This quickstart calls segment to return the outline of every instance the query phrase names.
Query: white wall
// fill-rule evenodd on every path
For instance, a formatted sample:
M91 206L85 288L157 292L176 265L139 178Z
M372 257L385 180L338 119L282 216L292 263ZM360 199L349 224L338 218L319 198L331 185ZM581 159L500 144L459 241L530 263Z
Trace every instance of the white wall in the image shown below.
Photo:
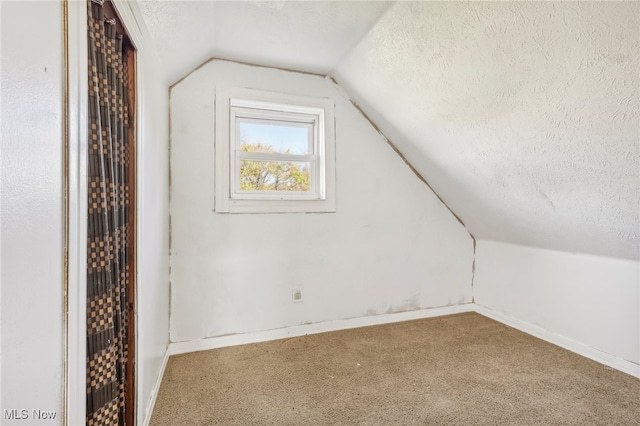
M595 350L632 364L626 366L640 374L640 319L640 262L541 249L483 240L477 242L474 294L476 304L537 327L560 337L559 342L570 340L576 343L572 348L587 355L598 354Z
M168 90L164 80L160 77L158 64L152 51L138 51L138 70L141 74L139 92L139 99L142 103L141 112L142 125L139 152L139 183L140 187L138 218L139 229L138 264L138 357L138 421L142 422L144 418L149 417L150 401L153 396L154 386L163 367L163 362L169 341L169 209Z
M172 88L170 96L171 118L171 340L176 342L341 319L467 303L471 301L472 240L464 228L392 150L381 136L337 90L330 81L322 77L212 60ZM337 167L337 214L219 214L213 212L214 164L214 91L226 86L245 87L297 95L332 98L335 102ZM292 303L292 286L303 285L303 303Z
M58 417L53 421L39 420L37 424L58 424L62 415L64 366L63 255L64 234L63 221L63 143L62 122L63 100L63 67L62 8L59 2L0 2L2 19L1 74L2 159L1 164L1 324L1 387L0 416L4 417L4 410L27 409L30 421L33 410L55 411ZM27 420L3 420L3 424L30 424Z
M137 3L117 1L115 6L137 49L138 95L140 128L138 144L138 200L137 301L137 418L140 425L148 423L163 369L169 340L169 151L168 147L169 137L168 89L156 51L145 27L138 24L143 21Z

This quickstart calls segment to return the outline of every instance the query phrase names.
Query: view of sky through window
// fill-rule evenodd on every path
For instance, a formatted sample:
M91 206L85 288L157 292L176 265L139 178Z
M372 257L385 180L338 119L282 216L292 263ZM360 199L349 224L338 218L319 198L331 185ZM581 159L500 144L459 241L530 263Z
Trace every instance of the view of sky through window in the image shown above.
M240 139L241 143L255 146L260 143L265 147L272 147L271 152L292 154L297 155L305 155L310 154L309 149L309 134L311 127L306 125L300 126L284 125L279 123L271 124L267 122L263 123L249 122L240 122Z

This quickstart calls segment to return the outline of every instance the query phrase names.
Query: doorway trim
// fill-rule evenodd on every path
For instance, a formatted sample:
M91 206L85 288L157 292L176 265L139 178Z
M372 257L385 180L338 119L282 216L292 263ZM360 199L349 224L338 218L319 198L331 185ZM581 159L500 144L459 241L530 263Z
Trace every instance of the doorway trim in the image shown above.
M63 424L68 425L84 424L86 420L86 352L87 220L88 88L88 81L87 0L62 0L64 27L63 41L65 74L64 87L63 149L65 176L63 184L65 192L65 218L64 301L65 323L64 409ZM140 259L141 228L139 218L142 192L140 186L143 160L141 155L142 127L142 84L139 69L139 55L136 55L135 84L135 130L136 134L135 161L136 172L135 193L136 226L135 235L135 258ZM143 36L133 12L126 0L110 0L137 53L141 51L143 44ZM136 379L133 390L135 414L134 424L139 423L140 415L139 387L141 382ZM135 323L134 338L136 350L138 346L138 297L134 301ZM135 294L139 294L140 265L136 265L134 278ZM137 349L134 353L134 377L139 378L139 357Z
M64 0L65 38L65 65L66 69L65 94L65 168L66 216L65 285L66 338L65 347L65 408L64 425L85 424L86 414L86 331L87 239L87 197L88 105L87 2Z

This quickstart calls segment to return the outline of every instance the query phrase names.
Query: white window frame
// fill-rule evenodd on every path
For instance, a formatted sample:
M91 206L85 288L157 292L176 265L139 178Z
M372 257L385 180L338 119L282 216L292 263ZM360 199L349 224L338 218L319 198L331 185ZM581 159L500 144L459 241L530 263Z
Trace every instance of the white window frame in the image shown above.
M310 98L249 89L230 89L216 93L216 121L215 164L216 168L215 203L214 211L218 213L308 213L335 212L335 140L334 105L332 100L325 98ZM236 138L240 122L260 120L280 121L287 125L310 126L313 130L309 142L310 152L304 155L275 153L249 153L239 150ZM301 161L310 163L311 173L310 179L311 187L308 192L282 191L240 191L238 178L241 159L284 161Z

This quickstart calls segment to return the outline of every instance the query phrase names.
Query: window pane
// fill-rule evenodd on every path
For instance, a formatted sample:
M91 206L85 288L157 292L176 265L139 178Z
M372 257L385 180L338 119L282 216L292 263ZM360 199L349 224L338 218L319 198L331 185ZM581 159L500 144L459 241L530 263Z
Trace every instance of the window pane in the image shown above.
M310 189L310 162L293 162L271 161L241 160L239 186L241 191L304 191L308 192Z
M248 152L280 153L285 154L303 155L312 154L310 145L311 125L301 123L298 125L267 120L252 119L251 121L239 121L239 135L238 142L240 150Z

